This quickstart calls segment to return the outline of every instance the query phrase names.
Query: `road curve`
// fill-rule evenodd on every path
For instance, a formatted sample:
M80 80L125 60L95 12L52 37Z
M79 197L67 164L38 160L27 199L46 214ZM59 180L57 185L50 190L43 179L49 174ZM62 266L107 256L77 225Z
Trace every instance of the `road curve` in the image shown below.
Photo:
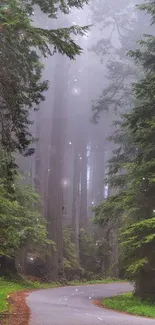
M108 310L103 309L96 306L92 303L93 300L98 299L102 297L107 297L125 292L132 290L132 286L128 284L122 283L114 283L112 284L102 284L72 287L63 287L59 288L42 290L31 293L29 295L27 298L27 303L31 311L30 325L98 325L102 323L104 325L151 325L155 324L155 320L141 318L122 314Z

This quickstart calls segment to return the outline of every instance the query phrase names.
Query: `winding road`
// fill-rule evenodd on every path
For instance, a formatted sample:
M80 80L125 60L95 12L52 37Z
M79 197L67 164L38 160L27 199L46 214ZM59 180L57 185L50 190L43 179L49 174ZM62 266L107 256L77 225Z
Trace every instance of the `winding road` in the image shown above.
M132 291L132 286L128 284L124 283L113 283L111 284L101 284L93 285L64 287L52 289L47 289L34 292L30 293L27 299L27 303L31 311L31 316L30 325L97 325L101 324L105 325L155 325L155 320L148 319L122 314L108 310L97 307L92 302L102 297L107 297L125 292Z

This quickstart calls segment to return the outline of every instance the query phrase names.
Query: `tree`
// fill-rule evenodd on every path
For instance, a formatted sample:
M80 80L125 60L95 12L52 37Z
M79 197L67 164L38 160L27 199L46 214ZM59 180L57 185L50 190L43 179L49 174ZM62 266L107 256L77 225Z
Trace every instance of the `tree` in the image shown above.
M71 236L72 230L68 228L65 228L63 232L63 246L64 264L64 268L65 276L66 276L68 280L72 280L74 278L79 277L82 273L83 270L82 269L80 266L79 261L77 257L76 247L74 243L72 241L72 234Z
M67 73L67 65L60 55L56 60L55 82L53 112L51 129L50 144L50 157L49 161L50 169L48 173L48 191L47 214L46 216L47 220L47 224L48 238L55 242L56 246L56 250L53 250L53 247L50 247L50 254L47 260L47 270L49 279L55 280L63 275L63 228L62 230L63 222L63 193L64 185L63 181L64 163L64 155L66 140L66 127L67 111L66 106L67 96L66 85L65 80L61 80L63 71L65 76Z
M45 254L47 242L46 225L44 220L40 214L40 198L38 194L31 186L23 184L24 179L19 176L17 176L12 187L12 193L8 193L3 180L0 178L0 211L1 209L0 218L0 258L4 268L6 259L12 260L13 270L16 265L16 271L19 270L19 265L21 266L20 271L24 271L25 265L25 261L27 250L40 253Z
M92 272L95 273L98 271L98 264L97 257L98 259L97 252L97 246L95 242L93 234L92 229L88 228L90 229L81 229L79 233L79 252L80 262L82 266L88 274L86 275L89 276L89 271L92 277L93 274L91 274Z
M34 7L34 5L38 5L42 11L43 12L49 15L50 18L57 18L57 15L59 11L60 11L66 14L69 14L70 10L75 7L79 9L82 8L85 3L88 3L88 0L66 0L68 1L63 0L59 1L61 0L30 0L29 2L25 1L25 6L27 10L29 13L33 13Z
M134 60L127 54L129 50L135 50L137 39L140 39L143 32L150 30L150 26L144 28L144 21L149 21L147 16L135 10L135 1L131 1L121 0L121 6L116 3L108 3L104 12L100 1L98 2L96 10L93 17L101 28L101 40L92 48L100 57L105 69L106 80L104 81L105 86L99 98L94 102L93 109L93 122L99 122L104 130L106 126L107 131L105 137L107 139L106 144L107 158L105 162L105 167L107 171L111 167L111 163L107 168L107 162L109 158L113 156L112 151L119 149L120 143L115 143L118 141L109 141L109 136L114 132L115 136L122 120L121 115L126 112L129 111L134 104L134 98L132 90L132 85L142 73L140 66L135 64ZM112 236L115 238L113 247L111 251L111 255L115 256L117 244L117 225L109 221L104 227L104 232L109 232L109 227L111 227L109 240ZM112 180L108 179L107 184L108 192L108 196L117 194L118 188L112 186ZM122 181L123 176L122 169L120 172L122 177L118 182ZM101 112L104 113L100 121ZM102 23L102 15L104 15L104 20ZM112 122L117 119L117 124ZM117 140L119 135L117 133ZM107 121L107 115L109 118Z
M72 237L73 243L75 244L77 257L79 261L79 240L80 220L80 166L81 168L79 152L80 152L79 140L77 137L74 149L74 165L73 184L73 191L72 210L72 230L73 228Z
M49 30L35 27L31 19L35 4L39 5L41 10L52 18L56 18L59 11L67 14L72 7L81 7L87 1L83 0L73 1L55 1L51 0L45 1L24 1L10 0L9 4L5 3L0 5L0 16L1 68L0 77L1 115L0 136L2 146L12 158L11 171L15 171L16 167L15 161L11 154L17 152L24 155L31 155L34 151L33 144L34 140L30 132L29 127L31 123L29 116L30 110L33 108L38 109L38 104L44 100L44 92L48 86L47 81L42 81L41 79L43 66L40 62L40 57L46 57L57 52L62 54L66 54L69 58L73 59L76 54L81 54L81 49L73 40L71 35L83 35L87 27L82 28L77 26L72 26L68 28L53 29Z
M136 41L141 38L142 34L146 32L146 27L143 29L144 21L148 22L148 18L135 10L135 1L131 1L121 0L121 6L116 3L115 4L109 3L103 13L103 7L100 1L99 1L95 11L92 8L94 21L95 20L101 27L102 32L101 39L93 48L96 54L101 57L101 62L105 65L106 69L105 72L108 85L103 90L100 96L93 105L93 117L95 121L98 121L101 111L108 111L112 114L119 114L132 107L133 98L131 85L136 79L140 69L135 65L133 60L127 55L128 51L136 49ZM105 28L108 27L109 33L103 33ZM147 31L150 30L150 26L147 27ZM102 16L104 16L104 21L102 21Z
M98 221L105 222L108 220L117 220L119 216L122 228L121 243L123 258L123 262L126 268L127 275L129 279L135 282L135 291L136 295L142 298L148 297L154 300L155 290L154 274L155 264L154 260L155 238L154 230L155 224L155 211L154 200L155 190L154 175L155 171L154 158L155 154L154 147L154 131L155 127L154 116L154 98L155 84L154 73L155 69L154 58L154 51L155 37L151 35L146 35L144 40L140 42L141 47L138 50L130 52L131 56L135 58L136 63L140 65L143 71L143 75L139 81L134 84L134 93L136 100L135 107L128 113L124 115L124 120L122 123L122 132L127 134L126 141L126 150L117 152L115 161L113 159L113 167L111 177L113 184L119 188L119 193L110 198L101 206L96 209L96 216ZM141 9L152 13L152 23L154 23L154 18L155 6L154 2L150 2L139 7ZM123 143L123 138L120 143Z
M73 192L72 211L72 215L73 241L76 246L78 259L79 257L79 234L81 228L87 228L88 224L87 199L87 140L87 133L86 129L87 123L84 116L82 121L82 119L76 117L73 123L75 141L74 148L74 164L73 169L74 167L73 184ZM76 102L77 105L80 105L81 98L77 99ZM80 129L80 134L78 133Z

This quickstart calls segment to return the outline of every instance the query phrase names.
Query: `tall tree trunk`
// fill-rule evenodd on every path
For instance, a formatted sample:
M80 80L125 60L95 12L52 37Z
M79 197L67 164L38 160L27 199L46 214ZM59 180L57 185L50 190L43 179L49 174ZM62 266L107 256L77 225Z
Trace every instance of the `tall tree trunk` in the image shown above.
M24 244L23 246L21 246L19 250L16 252L15 261L15 267L16 269L18 274L22 274L20 273L25 274L26 272L26 265L27 267L26 262L27 248Z
M154 301L155 301L155 271L153 270L150 271L149 266L147 270L147 268L142 270L141 271L137 276L137 278L135 282L135 293L137 297L143 300L147 300L148 299Z
M74 170L73 189L73 195L72 214L72 220L73 238L73 242L75 243L76 247L77 256L79 259L79 216L80 210L79 212L80 196L80 160L78 147L77 143L75 147L74 162Z
M85 143L83 146L81 158L81 187L80 204L80 228L86 228L87 226L88 221L87 210L87 146Z
M62 76L66 75L66 71L67 67L66 63L63 57L59 55L57 60L55 82L54 103L52 123L51 140L51 150L49 167L48 190L47 217L47 226L48 238L56 244L54 249L51 244L48 251L53 256L48 256L47 260L47 264L48 278L51 280L57 280L57 278L63 275L63 237L62 233L63 199L63 183L64 161L65 139L66 113L66 94L65 81L62 80Z

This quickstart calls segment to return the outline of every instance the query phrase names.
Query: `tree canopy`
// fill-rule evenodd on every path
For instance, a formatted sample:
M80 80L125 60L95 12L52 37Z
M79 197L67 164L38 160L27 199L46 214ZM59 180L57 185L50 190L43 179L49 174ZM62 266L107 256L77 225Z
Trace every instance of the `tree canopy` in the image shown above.
M38 109L39 103L45 99L44 94L48 87L48 81L42 81L42 74L43 66L39 58L51 55L57 52L66 55L71 59L80 54L82 50L74 41L73 36L78 35L84 35L88 28L86 27L72 26L68 28L61 28L48 30L46 29L35 27L32 20L33 10L34 12L37 4L40 7L41 11L47 14L52 18L57 18L57 13L60 11L66 14L69 13L69 9L74 7L79 8L88 1L83 0L63 1L55 1L51 0L43 1L22 1L12 0L8 2L6 1L0 3L0 40L1 46L0 57L1 61L0 84L1 110L0 140L2 146L10 157L15 170L16 166L12 157L13 153L18 152L24 155L30 155L34 153L33 138L29 128L32 123L29 117L31 108Z

